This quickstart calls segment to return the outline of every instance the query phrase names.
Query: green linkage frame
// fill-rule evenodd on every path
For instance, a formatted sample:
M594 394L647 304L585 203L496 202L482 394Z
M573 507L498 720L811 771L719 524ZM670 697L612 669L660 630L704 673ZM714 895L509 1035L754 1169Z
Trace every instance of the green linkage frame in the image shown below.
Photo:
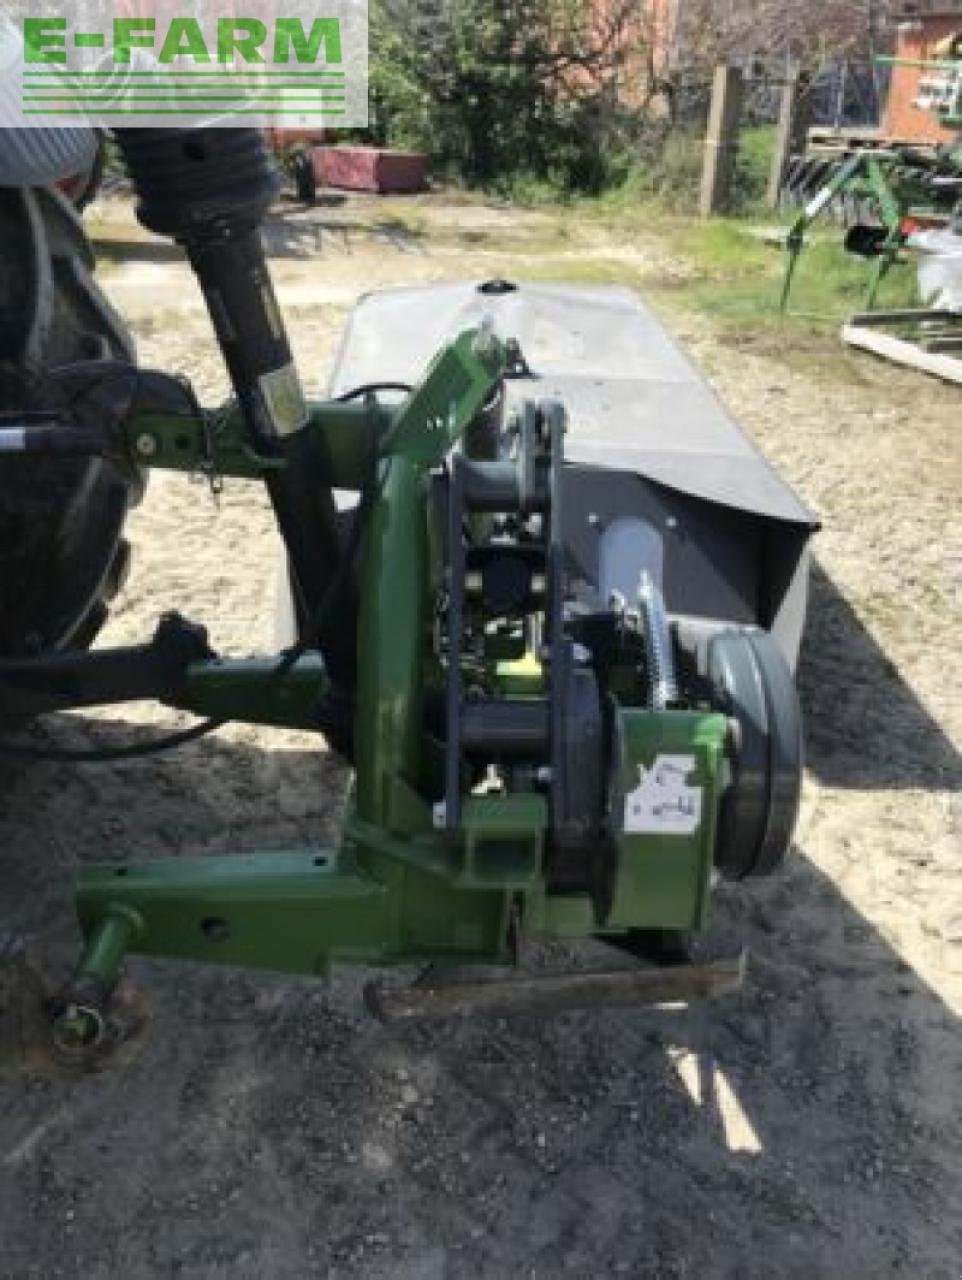
M464 333L439 353L419 387L393 413L371 397L355 403L328 402L312 405L307 428L317 443L318 484L359 492L376 471L376 492L364 536L361 561L360 667L355 730L356 782L341 843L336 851L309 850L220 858L189 858L89 867L81 874L76 903L86 942L76 979L111 984L127 951L308 973L324 971L333 960L382 961L411 954L502 955L507 944L510 895L502 886L464 887L454 881L451 855L433 831L432 814L414 788L423 768L422 700L424 652L428 633L430 560L427 490L429 469L443 458L494 390L504 370L504 349L481 330ZM309 654L278 676L278 659L199 662L191 667L178 706L200 715L313 731L327 681L321 659ZM250 447L238 411L171 417L135 414L124 427L127 454L141 466L245 479L259 479L275 461L259 457Z
M370 396L355 403L329 402L312 405L306 429L316 438L320 485L362 491L377 476L363 534L360 565L359 667L354 732L355 780L338 848L93 865L81 873L76 905L86 941L75 979L79 988L111 989L127 952L312 974L326 971L336 961L384 964L400 960L511 960L514 923L522 906L527 927L564 937L590 934L597 926L588 896L552 898L545 894L542 856L549 819L543 795L466 796L457 841L435 828L433 811L423 794L440 794L441 746L424 735L426 688L441 681L431 643L435 593L442 587L443 565L431 510L430 476L490 397L505 372L506 350L487 330L469 330L440 351L419 386L393 411ZM314 731L327 680L321 660L310 653L284 671L276 658L194 663L175 705L203 716ZM165 417L137 413L123 426L126 456L151 467L253 479L275 464L250 450L239 414L232 408L217 414ZM676 888L631 903L630 924L688 928L702 923L714 836L714 819L705 823L688 872L665 881ZM672 712L669 717L646 716L652 735L698 752L698 779L714 802L728 724L722 715ZM679 867L677 844L651 852L658 866Z

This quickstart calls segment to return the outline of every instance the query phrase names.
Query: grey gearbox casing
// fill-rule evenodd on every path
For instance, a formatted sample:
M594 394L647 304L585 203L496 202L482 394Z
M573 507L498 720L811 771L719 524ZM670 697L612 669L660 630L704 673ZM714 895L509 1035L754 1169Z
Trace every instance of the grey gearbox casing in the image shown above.
M329 393L336 396L368 384L413 381L440 345L466 328L488 322L501 339L517 339L530 374L507 380L507 408L529 399L560 399L569 414L563 510L569 578L590 606L614 588L625 590L646 568L661 585L669 613L682 632L708 635L720 625L755 625L771 632L793 669L796 664L807 603L809 542L818 522L730 416L704 378L646 306L627 288L511 285L498 281L390 289L364 296L348 318L332 372Z

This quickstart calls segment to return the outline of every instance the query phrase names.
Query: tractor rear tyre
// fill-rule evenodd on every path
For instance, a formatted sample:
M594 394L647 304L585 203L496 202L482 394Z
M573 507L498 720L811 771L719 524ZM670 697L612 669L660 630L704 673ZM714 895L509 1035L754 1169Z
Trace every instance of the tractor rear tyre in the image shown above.
M124 583L130 548L121 535L127 511L142 496L143 478L134 468L126 471L100 459L45 458L34 455L0 455L0 656L22 656L89 646L106 620L109 603ZM135 362L131 336L93 280L94 255L72 203L55 189L0 188L0 412L12 416L50 406L51 372L64 365L103 360Z

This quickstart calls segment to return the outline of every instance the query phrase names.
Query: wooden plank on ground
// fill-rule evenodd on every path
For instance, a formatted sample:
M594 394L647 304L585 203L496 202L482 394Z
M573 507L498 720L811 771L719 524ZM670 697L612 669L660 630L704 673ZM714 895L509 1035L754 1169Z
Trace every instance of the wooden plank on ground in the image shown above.
M929 374L962 386L962 360L949 356L925 351L915 343L886 333L856 325L849 324L843 327L841 337L848 345L867 351L891 362Z

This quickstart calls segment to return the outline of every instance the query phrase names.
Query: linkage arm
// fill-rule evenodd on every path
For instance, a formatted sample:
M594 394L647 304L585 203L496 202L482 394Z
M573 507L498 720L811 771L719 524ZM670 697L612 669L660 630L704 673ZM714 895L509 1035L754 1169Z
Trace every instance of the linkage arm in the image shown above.
M0 661L0 715L31 716L149 699L214 720L235 720L304 730L323 731L322 707L331 687L320 656L308 652L287 669L276 656L234 660L219 659L210 649L204 629L170 613L162 618L151 642L120 648L44 655L39 657Z

